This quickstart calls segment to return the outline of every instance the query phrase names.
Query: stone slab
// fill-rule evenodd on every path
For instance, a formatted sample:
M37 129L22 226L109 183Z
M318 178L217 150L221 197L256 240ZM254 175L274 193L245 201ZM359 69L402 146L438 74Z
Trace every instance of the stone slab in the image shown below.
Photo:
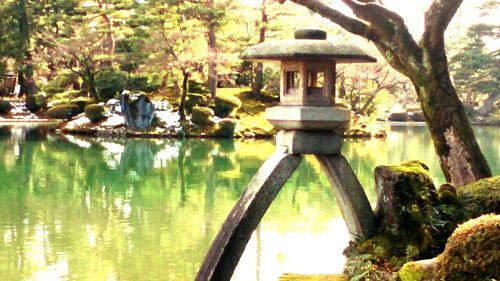
M302 106L282 105L266 109L266 118L276 129L293 130L336 130L338 131L345 130L349 124L351 111L338 106Z
M293 154L314 154L323 155L340 154L341 147L343 140L341 136L331 131L289 131L281 130L276 137L276 146L284 146L288 148L288 153Z

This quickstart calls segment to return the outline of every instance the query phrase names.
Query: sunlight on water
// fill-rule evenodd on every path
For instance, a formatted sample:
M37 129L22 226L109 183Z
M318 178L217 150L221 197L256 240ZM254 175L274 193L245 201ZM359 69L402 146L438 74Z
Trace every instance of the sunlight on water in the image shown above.
M246 185L262 163L274 150L273 141L254 141L236 142L225 140L154 140L94 139L50 134L44 126L32 128L11 126L0 128L0 280L192 280L220 226ZM340 273L345 262L342 252L350 240L332 191L314 158L308 156L288 182L268 211L259 227L252 237L233 277L234 281L275 280L285 272L300 273ZM444 181L428 135L424 127L395 127L386 140L346 140L343 152L361 181L371 202L375 203L376 193L373 187L373 169L379 164L397 164L406 160L421 159L429 165L437 183ZM475 128L481 146L495 174L499 173L499 150L497 142L500 130L496 128Z

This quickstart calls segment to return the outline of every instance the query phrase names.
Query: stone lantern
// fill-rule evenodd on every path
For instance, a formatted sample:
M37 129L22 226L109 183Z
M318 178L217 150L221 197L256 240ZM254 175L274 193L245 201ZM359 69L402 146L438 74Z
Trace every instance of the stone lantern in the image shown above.
M332 186L345 221L350 232L353 237L359 236L368 237L372 234L375 224L374 215L368 200L357 178L345 157L341 155L342 136L350 121L350 110L335 104L335 90L336 64L343 63L376 62L374 58L369 56L355 46L334 43L326 40L327 35L325 31L312 29L295 30L295 40L270 42L261 43L248 49L242 53L241 58L252 61L275 62L280 64L280 105L266 109L266 118L279 132L276 138L276 152L268 158L250 182L224 223L205 258L196 278L197 281L224 281L230 279L250 237L279 191L298 166L304 154L311 154L315 156Z

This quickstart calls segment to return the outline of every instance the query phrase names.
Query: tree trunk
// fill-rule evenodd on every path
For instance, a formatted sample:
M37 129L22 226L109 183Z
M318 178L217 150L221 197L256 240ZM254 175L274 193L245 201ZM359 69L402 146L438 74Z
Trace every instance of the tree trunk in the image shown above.
M441 167L447 180L456 186L461 186L479 179L491 176L491 172L483 155L481 152L469 122L462 104L458 98L453 87L444 87L436 83L432 83L425 87L417 87L417 91L426 121L431 134L436 152L438 154Z
M211 10L208 19L207 44L208 42L208 86L212 100L215 100L216 95L217 83L217 58L218 54L216 38L216 20L214 16L214 12L215 8L213 0L208 0L209 9Z
M36 90L36 87L34 79L32 54L29 49L30 48L29 31L30 27L29 22L25 0L19 0L19 17L18 22L19 32L22 42L22 47L24 51L24 58L22 62L23 68L23 74L24 75L20 76L19 82L21 86L21 91L19 95L26 94L26 96L35 94Z
M114 35L112 30L113 26L112 21L106 13L102 13L101 17L104 22L106 26L107 32L106 30L106 35L103 39L102 44L102 48L103 54L107 57L101 61L100 66L102 70L113 69L113 60L112 58L114 54L115 50L115 40ZM103 5L102 1L97 1L99 9L107 9Z
M252 86L252 93L255 95L261 94L260 93L263 86L263 63L257 63L255 69L255 74ZM259 32L259 43L261 43L265 42L267 27L268 22L267 9L267 0L262 0L261 11L262 16L261 17L261 26Z
M185 122L186 121L185 108L185 102L187 97L189 84L189 79L190 73L185 71L183 71L182 91L181 99L179 105L179 118L181 123Z

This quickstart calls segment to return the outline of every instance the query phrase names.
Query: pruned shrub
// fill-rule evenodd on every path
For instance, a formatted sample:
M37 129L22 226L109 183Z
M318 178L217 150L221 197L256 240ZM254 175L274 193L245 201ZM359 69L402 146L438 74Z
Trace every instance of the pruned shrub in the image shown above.
M74 104L60 104L62 105L55 106L49 109L46 113L48 117L55 119L70 119L78 114L79 110L78 106Z
M196 106L201 106L205 107L208 106L208 102L205 94L198 94L194 93L196 94L188 94L185 104L185 111L189 114L191 113L193 108Z
M191 120L194 124L203 125L209 125L213 124L213 120L214 112L213 110L207 107L194 107L192 111Z
M85 116L92 122L97 122L105 118L106 116L106 112L105 107L97 104L86 105L84 112L85 112Z
M111 70L108 70L100 72L96 75L95 84L96 88L98 97L100 101L106 101L114 97L125 89L127 79L125 72Z
M436 280L457 281L480 280L494 280L500 276L500 238L500 215L490 214L468 221L457 228L450 237L442 254L438 256Z
M41 109L43 109L47 107L47 99L45 95L41 94L37 94L33 95L30 95L26 97L26 99L25 104L27 109L31 112L35 112Z
M234 135L237 124L237 121L233 119L226 118L219 121L217 125L217 129L215 130L214 135L220 137L233 137Z
M232 116L236 113L237 109L241 107L242 103L241 102L237 97L231 96L217 96L215 99L215 115L223 118L225 117Z
M2 100L0 100L0 114L5 114L9 113L12 108L12 106L10 102Z

